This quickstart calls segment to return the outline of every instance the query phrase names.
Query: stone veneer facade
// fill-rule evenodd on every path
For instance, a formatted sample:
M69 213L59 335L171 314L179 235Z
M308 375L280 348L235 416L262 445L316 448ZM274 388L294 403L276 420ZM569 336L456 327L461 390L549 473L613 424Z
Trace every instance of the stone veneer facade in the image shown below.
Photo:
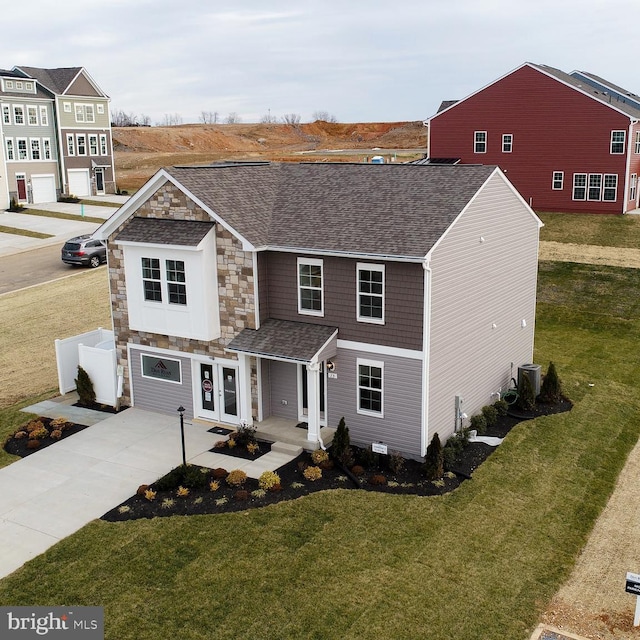
M133 330L129 329L123 250L113 240L129 224L127 219L109 238L109 272L112 314L118 363L123 366L125 383L122 403L131 404L127 350L127 343L237 360L236 354L226 353L223 348L244 328L255 328L255 308L253 254L243 250L240 242L220 225L216 225L216 252L221 338L210 342ZM161 187L136 210L134 217L160 218L211 222L210 216L173 184L168 182ZM257 416L257 373L255 361L251 367L252 411L254 420Z

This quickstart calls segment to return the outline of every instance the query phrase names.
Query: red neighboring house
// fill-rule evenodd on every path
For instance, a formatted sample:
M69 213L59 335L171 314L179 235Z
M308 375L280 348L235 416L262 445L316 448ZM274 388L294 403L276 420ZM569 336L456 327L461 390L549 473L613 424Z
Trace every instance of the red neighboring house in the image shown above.
M621 214L638 208L637 176L640 171L640 98L594 76L580 71L570 75L548 66L527 63L460 101L442 103L440 111L429 119L428 163L497 164L530 205L537 211L556 211Z

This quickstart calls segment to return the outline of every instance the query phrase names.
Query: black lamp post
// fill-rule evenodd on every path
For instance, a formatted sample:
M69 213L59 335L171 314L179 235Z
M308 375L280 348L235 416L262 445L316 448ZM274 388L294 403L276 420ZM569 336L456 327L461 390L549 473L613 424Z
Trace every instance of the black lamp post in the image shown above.
M186 466L186 453L185 449L184 428L184 413L185 409L181 404L177 411L179 412L180 416L181 443L182 449L182 454L183 466Z

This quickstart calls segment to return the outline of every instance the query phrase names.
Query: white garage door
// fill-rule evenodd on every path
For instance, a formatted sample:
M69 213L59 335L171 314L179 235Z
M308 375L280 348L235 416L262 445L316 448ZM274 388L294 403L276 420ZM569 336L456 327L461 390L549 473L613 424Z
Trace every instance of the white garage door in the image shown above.
M90 190L89 170L87 169L74 170L68 169L68 190L70 194L80 197L91 195Z
M56 202L57 199L56 194L55 176L51 174L47 175L31 175L32 197L34 204Z

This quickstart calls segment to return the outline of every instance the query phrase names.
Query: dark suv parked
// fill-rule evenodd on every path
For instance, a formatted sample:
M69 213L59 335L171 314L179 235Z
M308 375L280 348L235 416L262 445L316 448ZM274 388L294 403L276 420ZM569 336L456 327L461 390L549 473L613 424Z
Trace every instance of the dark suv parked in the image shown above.
M61 252L61 258L64 263L72 265L80 265L89 266L93 268L98 267L101 263L106 262L106 246L102 241L94 239L89 235L84 235L69 239L64 245Z

